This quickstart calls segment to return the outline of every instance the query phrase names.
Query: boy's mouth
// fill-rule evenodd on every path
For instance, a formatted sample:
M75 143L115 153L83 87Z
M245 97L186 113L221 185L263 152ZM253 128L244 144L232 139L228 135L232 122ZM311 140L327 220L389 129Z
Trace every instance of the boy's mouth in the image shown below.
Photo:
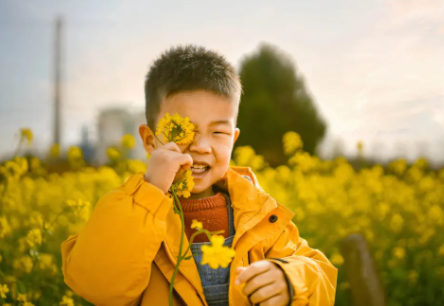
M201 174L207 172L210 168L210 166L205 164L193 164L191 167L192 173L193 175L197 174Z

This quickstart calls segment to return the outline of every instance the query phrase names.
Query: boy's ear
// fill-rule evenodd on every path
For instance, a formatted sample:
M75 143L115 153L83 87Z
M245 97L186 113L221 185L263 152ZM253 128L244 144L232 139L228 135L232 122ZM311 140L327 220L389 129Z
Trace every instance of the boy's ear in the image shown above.
M155 149L155 145L154 134L150 127L145 124L141 124L139 127L139 133L146 152L150 154L151 154L154 149Z
M235 128L234 135L233 144L234 146L234 144L238 138L240 133L240 129L239 128Z

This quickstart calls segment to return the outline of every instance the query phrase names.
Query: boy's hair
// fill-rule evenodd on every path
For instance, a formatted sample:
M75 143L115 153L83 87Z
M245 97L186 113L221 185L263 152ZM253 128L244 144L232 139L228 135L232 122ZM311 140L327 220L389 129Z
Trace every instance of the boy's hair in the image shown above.
M191 45L172 47L166 51L156 60L150 68L145 81L145 113L148 126L154 131L157 117L160 110L160 105L164 98L179 92L203 89L225 97L238 104L242 93L242 88L239 76L232 65L221 55L214 51L208 50L201 46Z

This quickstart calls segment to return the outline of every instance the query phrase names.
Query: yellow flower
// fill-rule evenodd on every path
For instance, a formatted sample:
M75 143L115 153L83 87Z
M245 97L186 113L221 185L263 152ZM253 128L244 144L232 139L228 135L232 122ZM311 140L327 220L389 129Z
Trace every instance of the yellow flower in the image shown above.
M337 253L334 253L330 259L331 263L336 266L339 266L343 264L344 263L344 259L341 254L340 254L336 252Z
M0 238L2 238L10 233L11 233L11 228L8 221L5 216L0 216Z
M26 174L29 169L28 160L24 157L20 157L14 156L13 160L9 160L5 162L4 166L0 166L0 174L1 174L8 178L15 179L19 179L22 175Z
M195 228L198 229L202 229L203 227L202 223L198 221L195 219L193 219L192 222L191 227L190 225L191 229Z
M72 212L74 216L78 217L79 219L83 221L87 221L89 217L90 213L90 209L89 209L91 204L89 201L85 201L81 199L75 200L69 199L65 201L65 202Z
M74 302L73 299L65 295L64 297L63 295L62 301L58 304L61 306L74 306Z
M24 301L23 306L33 306L35 305L29 302L25 302Z
M388 167L389 169L394 171L396 174L401 175L404 173L408 166L407 161L406 161L403 159L397 159L389 164Z
M286 155L290 155L294 153L297 149L301 149L303 147L303 143L299 134L295 132L291 131L287 132L283 135L283 142L284 152Z
M28 255L26 255L19 258L15 259L14 258L13 266L15 270L17 270L22 271L26 273L30 273L32 269L33 265L33 262L30 256Z
M211 235L211 245L203 245L201 248L203 255L201 263L202 265L207 264L213 269L217 269L219 267L226 268L232 260L235 255L235 251L229 247L223 246L224 241L224 237L220 235Z
M393 232L397 233L400 232L403 226L404 222L403 218L399 214L395 214L392 218L390 222L390 228L391 228Z
M400 247L395 247L393 250L393 254L395 258L399 259L403 259L405 256L405 249Z
M121 137L121 143L123 147L130 149L134 148L135 144L136 146L136 141L133 135L129 134L126 134Z
M36 245L40 245L42 242L42 234L40 229L36 228L29 230L27 237L27 242L30 247L32 247Z
M29 145L31 143L33 139L33 135L32 131L28 128L21 128L20 131L21 138L26 140Z
M75 146L70 146L68 150L67 155L68 160L73 161L80 159L84 156L83 155L82 151L79 147Z
M241 166L245 166L249 165L251 160L256 156L254 149L250 146L240 146L235 149L234 154L235 158L234 158L237 165Z
M444 244L440 246L438 250L438 255L440 256L444 256Z
M38 267L42 270L46 270L50 275L55 275L57 272L58 271L57 266L54 262L53 257L55 257L51 254L40 253L40 259L38 263Z
M175 191L177 196L180 197L187 198L192 194L190 193L193 189L195 184L193 179L192 172L190 169L185 171L184 177L177 186L174 190Z
M6 293L10 292L9 291L9 289L7 285L5 284L1 285L0 283L0 295L4 300L6 297Z
M168 112L164 117L160 119L158 125L157 123L156 135L161 135L163 142L175 142L179 144L186 144L190 143L193 139L194 135L194 124L189 121L191 120L187 117L183 118L176 112L172 117Z
M18 294L17 299L17 301L26 302L27 300L26 294Z
M57 144L53 144L50 149L50 156L54 158L58 158L60 155L60 148L59 144L55 143Z
M120 157L121 156L119 151L116 149L112 147L111 147L107 149L106 154L109 159L115 161L113 160L118 160Z

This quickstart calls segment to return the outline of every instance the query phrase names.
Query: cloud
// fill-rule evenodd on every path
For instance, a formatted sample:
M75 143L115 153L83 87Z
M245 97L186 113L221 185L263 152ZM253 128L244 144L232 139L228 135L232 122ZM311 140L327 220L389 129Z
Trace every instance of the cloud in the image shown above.
M390 2L393 14L393 21L400 24L413 21L414 20L423 20L431 22L442 22L444 19L444 2L441 0L394 0Z

